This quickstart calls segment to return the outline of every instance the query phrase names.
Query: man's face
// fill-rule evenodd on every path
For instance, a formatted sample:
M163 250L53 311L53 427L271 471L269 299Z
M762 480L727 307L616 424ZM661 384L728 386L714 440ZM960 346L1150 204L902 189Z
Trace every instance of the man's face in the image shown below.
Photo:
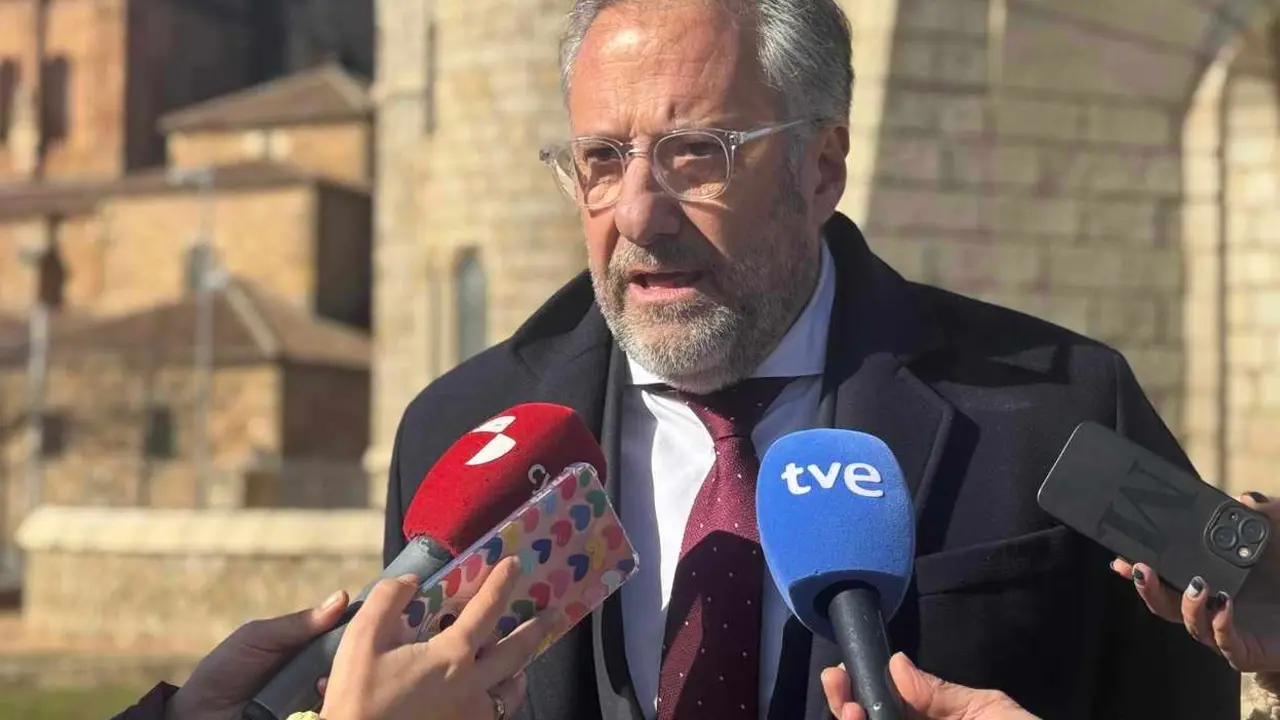
M805 170L817 159L806 156L794 173L787 160L789 134L779 133L740 147L726 192L711 201L679 201L663 193L646 154L631 158L617 203L607 208L582 211L591 274L601 310L623 349L642 366L684 389L707 392L747 376L783 336L813 290L819 263L818 229L834 207L814 212L812 200L821 172ZM780 99L766 86L756 55L754 29L707 2L657 4L623 3L602 12L586 36L576 62L569 100L573 136L606 137L633 143L645 154L660 134L685 127L747 131L794 118L782 117Z

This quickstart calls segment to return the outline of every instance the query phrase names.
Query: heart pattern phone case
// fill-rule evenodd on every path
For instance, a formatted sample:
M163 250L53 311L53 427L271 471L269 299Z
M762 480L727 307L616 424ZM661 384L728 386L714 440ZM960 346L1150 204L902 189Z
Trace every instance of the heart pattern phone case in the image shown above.
M511 516L420 587L418 595L407 606L404 615L409 641L425 641L449 627L502 558L517 555L524 571L494 634L503 638L522 623L549 607L560 609L566 620L542 645L539 654L619 589L637 571L637 556L594 469L590 464L576 464L566 469Z

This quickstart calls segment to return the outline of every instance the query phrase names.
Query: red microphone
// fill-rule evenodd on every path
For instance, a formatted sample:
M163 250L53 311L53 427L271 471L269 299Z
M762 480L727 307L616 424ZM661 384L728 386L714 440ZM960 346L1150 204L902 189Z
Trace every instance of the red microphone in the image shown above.
M603 480L607 471L602 450L588 427L572 409L555 404L531 403L515 406L491 418L456 441L427 473L408 508L402 528L409 544L382 572L381 578L393 578L410 572L425 582L529 500L537 490L575 462L593 465ZM371 583L360 592L336 627L312 641L271 679L242 713L243 720L283 720L294 713L314 709L322 701L316 687L319 679L328 675L347 624L375 584Z

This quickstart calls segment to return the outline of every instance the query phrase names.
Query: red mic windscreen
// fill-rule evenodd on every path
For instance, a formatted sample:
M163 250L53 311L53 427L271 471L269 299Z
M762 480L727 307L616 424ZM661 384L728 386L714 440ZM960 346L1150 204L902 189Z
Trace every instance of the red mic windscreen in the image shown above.
M572 409L555 404L531 403L513 406L463 436L431 468L420 485L405 516L402 528L407 540L425 536L448 550L456 557L530 499L536 491L570 465L581 462L594 466L603 481L606 471L602 450L588 427Z

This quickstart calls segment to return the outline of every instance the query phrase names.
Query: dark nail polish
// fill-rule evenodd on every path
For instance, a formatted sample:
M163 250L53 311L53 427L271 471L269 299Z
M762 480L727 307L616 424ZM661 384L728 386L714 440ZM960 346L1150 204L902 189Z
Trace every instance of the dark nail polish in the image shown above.
M1265 504L1270 502L1268 497L1261 493L1254 491L1250 491L1245 494L1256 502L1260 504Z
M1188 596L1193 599L1198 598L1203 591L1205 586L1203 579L1199 577L1194 577L1190 582Z
M1132 572L1133 578L1136 584L1141 587L1145 586L1146 580L1145 574L1139 569L1135 568Z
M1223 592L1219 592L1209 599L1205 606L1210 613L1215 613L1225 608L1226 604L1230 596Z

